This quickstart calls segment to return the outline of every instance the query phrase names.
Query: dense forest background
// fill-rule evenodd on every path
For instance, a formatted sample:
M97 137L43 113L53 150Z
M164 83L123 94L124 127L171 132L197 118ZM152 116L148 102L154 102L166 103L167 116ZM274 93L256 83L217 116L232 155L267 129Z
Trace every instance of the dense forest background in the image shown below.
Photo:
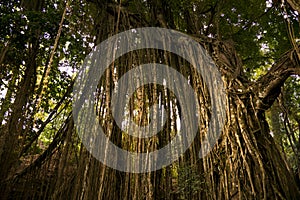
M73 0L60 1L56 0L1 0L0 5L0 199L300 199L300 45L299 25L300 3L296 0L241 0ZM76 132L72 112L72 92L77 73L85 58L93 48L104 40L120 32L139 27L159 27L177 30L188 35L204 47L213 59L221 74L226 88L227 103L226 122L220 138L210 153L203 158L199 158L198 153L201 146L201 140L209 124L211 111L209 94L200 74L197 74L191 65L183 59L166 51L147 49L130 52L116 60L99 80L96 98L99 122L112 142L122 148L134 152L154 151L166 145L177 131L176 121L180 117L180 108L172 91L154 84L146 85L135 92L131 100L130 115L137 124L142 125L149 123L148 107L156 102L164 106L168 117L163 130L155 136L148 139L142 139L129 136L116 125L109 110L111 96L116 80L129 70L141 64L153 61L170 65L188 79L198 95L201 108L198 133L191 147L175 162L159 170L147 173L135 173L121 172L105 166L91 155L82 144Z

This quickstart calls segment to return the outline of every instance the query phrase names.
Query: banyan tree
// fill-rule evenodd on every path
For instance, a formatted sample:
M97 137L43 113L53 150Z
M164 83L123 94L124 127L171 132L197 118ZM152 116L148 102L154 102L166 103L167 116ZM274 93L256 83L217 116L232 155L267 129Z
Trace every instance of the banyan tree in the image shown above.
M295 0L279 1L187 0L83 0L69 1L45 0L37 1L22 0L18 1L1 1L0 6L0 75L1 79L0 120L0 199L299 199L300 178L299 139L300 124L299 101L300 69L299 22L300 4ZM139 173L113 168L100 161L84 142L85 134L90 131L90 124L80 123L90 121L88 114L78 115L77 111L88 104L96 114L95 120L104 133L106 139L119 148L132 153L148 153L165 148L185 126L186 136L192 129L192 121L197 123L195 135L188 147L174 161L155 170L145 170ZM148 38L142 34L132 40L124 38L107 49L101 45L105 40L125 31L138 32L146 27L155 27L151 40L145 42L147 48L139 48L119 54L119 49L137 45ZM91 63L104 64L91 58L98 51L110 52L112 60L95 83L96 71L83 72L81 67ZM115 92L135 86L136 90L127 97L128 105L112 109L112 104L123 105L122 102L112 101ZM146 127L155 121L153 130L161 125L161 130L150 137L137 137L134 127ZM206 144L204 142L211 126L218 127L220 131L206 154L201 156ZM163 78L160 85L142 78L145 68L139 68L150 63L156 63L158 67L151 65L149 77ZM213 65L219 77L210 71L198 71L194 63L208 59L202 66ZM183 35L175 40L184 46L174 46L174 38L159 33L160 29ZM192 88L196 97L196 105L192 111L184 109L194 102L189 97L188 88ZM216 100L223 95L224 113L215 113ZM173 73L180 73L187 83L169 78ZM129 71L134 71L134 78L119 82ZM114 113L122 109L121 123L117 123ZM107 144L103 138L96 143L104 151ZM76 93L80 76L85 88ZM110 151L105 157L116 162L122 157L112 157ZM213 92L207 79L218 82ZM189 45L199 46L202 51L190 51ZM175 85L172 89L163 80L172 80ZM92 101L86 101L85 91L90 92ZM158 40L164 48L153 48ZM81 102L74 109L74 99ZM161 71L162 66L169 66L168 70ZM284 137L288 141L289 147L285 146ZM94 88L87 85L94 81ZM177 99L180 93L185 98ZM170 155L166 154L163 158L167 160ZM126 159L123 164L131 163ZM218 93L221 86L223 93Z

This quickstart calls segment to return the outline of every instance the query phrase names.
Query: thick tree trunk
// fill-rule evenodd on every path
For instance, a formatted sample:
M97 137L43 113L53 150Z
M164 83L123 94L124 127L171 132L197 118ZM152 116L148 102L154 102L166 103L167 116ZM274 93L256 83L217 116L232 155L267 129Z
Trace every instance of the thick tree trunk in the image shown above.
M228 111L228 123L223 133L223 139L216 151L209 160L214 161L210 163L208 169L214 170L213 173L217 178L210 182L212 191L211 194L215 194L214 199L230 199L234 198L245 199L298 199L300 194L290 170L277 147L270 132L265 116L265 112L273 103L280 93L280 89L286 79L292 74L298 74L296 62L292 61L295 51L293 50L285 54L279 62L275 64L269 72L258 80L255 84L251 84L240 75L228 74L228 71L236 72L239 65L238 59L232 46L225 43L217 48L216 61L222 72L225 67L233 67L233 70L226 70L227 84L227 90L229 106ZM219 166L216 170L214 166Z

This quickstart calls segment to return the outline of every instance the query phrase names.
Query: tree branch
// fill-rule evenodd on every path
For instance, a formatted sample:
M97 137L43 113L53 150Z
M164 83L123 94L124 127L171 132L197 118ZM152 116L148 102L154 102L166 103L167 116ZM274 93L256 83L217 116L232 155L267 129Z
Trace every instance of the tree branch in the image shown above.
M287 0L288 4L294 9L292 10L298 11L296 12L300 13L300 3L298 1L294 0Z
M254 87L254 90L257 94L258 98L257 105L257 109L265 110L271 107L271 106L280 93L282 87L287 79L292 75L300 75L300 62L297 55L297 52L293 49L284 54L278 62L270 69L268 73L263 76L259 78Z
M60 144L65 138L68 130L73 129L74 121L73 123L72 113L70 113L68 117L60 129L56 134L53 140L47 149L35 160L28 166L20 172L18 173L13 177L10 177L14 180L16 180L20 178L26 174L41 166L54 152L54 151Z

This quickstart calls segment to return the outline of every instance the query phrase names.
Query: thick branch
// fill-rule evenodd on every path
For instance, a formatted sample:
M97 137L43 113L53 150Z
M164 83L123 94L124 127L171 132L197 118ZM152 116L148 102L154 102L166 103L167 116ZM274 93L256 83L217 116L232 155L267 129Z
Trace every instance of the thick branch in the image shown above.
M285 53L279 61L275 64L273 66L266 75L262 76L257 82L255 87L254 88L257 93L257 95L259 99L257 102L257 109L262 109L264 110L269 108L273 103L280 93L282 87L289 76L294 75L300 75L300 68L299 63L300 63L296 53L295 50L290 50L289 52Z
M299 13L300 13L300 3L296 0L287 0L288 4L296 11Z
M31 172L35 169L41 166L54 152L54 151L63 140L65 139L68 129L72 129L73 127L73 120L71 112L63 125L59 131L58 131L53 140L47 149L32 163L24 169L21 172L17 173L15 177L13 177L15 180L23 176L29 172Z
M128 21L132 24L134 24L142 27L147 26L148 26L148 21L147 23L146 18L143 13L143 12L136 13L129 9L128 6L128 5L122 3L122 5L119 4L119 3L112 1L105 1L89 0L87 1L94 4L98 6L96 7L102 8L102 10L105 10L107 14L111 16L116 17L118 12L120 11L121 16L122 16L126 17Z

